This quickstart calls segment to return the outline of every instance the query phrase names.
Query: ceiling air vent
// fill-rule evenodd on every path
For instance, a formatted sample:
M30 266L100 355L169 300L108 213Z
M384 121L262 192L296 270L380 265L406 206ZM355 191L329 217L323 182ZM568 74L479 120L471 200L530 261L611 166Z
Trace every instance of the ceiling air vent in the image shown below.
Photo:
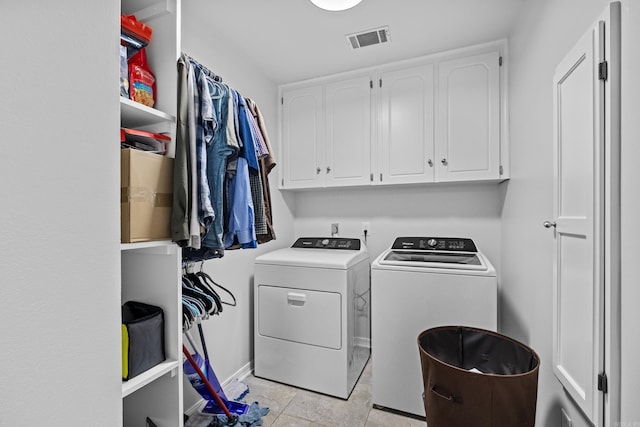
M352 34L346 36L350 45L352 49L357 49L363 47L384 43L388 42L390 40L388 27L386 26L375 29L369 30L363 32Z

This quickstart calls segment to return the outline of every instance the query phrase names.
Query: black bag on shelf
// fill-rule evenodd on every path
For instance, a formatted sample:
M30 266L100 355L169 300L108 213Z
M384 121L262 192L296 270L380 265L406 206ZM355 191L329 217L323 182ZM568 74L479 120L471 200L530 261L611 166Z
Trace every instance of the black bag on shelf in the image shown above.
M140 302L128 301L122 307L122 380L128 380L157 365L165 360L164 315L162 308Z

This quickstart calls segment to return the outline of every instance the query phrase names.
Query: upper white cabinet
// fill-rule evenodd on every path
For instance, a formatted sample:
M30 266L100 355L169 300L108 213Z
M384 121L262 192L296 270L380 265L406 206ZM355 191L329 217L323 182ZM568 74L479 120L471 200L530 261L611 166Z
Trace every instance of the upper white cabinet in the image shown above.
M463 181L499 181L507 178L508 164L503 113L506 109L501 76L503 42L420 58L408 62L389 64L371 69L282 86L282 150L284 154L282 189L293 189L344 186L406 184Z
M323 136L324 132L324 121L322 95L322 86L317 85L287 91L282 94L282 112L283 116L282 129L282 142L285 167L282 185L288 188L305 188L322 186L324 182L323 160L324 154Z
M370 177L371 123L371 78L367 75L327 84L325 90L325 117L326 121L325 160L326 186L364 185L369 183Z
M282 91L282 139L285 168L282 185L286 188L307 188L329 186L363 185L369 183L370 175L371 107L371 80L369 76L359 76L353 78L327 83L287 89Z
M439 91L436 121L436 158L435 177L437 181L489 180L500 177L500 57L498 51L484 54L471 56L443 62L438 65L438 87Z
M381 73L378 80L379 96L379 105L378 126L379 130L378 153L378 174L373 177L373 183L400 184L422 182L432 182L434 178L434 68L433 63L422 66L385 72Z

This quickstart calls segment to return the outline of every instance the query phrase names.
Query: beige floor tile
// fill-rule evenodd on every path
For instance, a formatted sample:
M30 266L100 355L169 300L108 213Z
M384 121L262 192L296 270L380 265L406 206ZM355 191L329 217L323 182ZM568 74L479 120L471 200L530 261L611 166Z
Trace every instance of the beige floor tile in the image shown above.
M283 384L249 376L242 381L249 387L249 392L243 400L248 403L253 402L257 402L262 407L268 407L271 413L280 414L283 410L291 401L297 392L296 388Z
M302 390L298 392L284 411L284 414L312 421L324 426L333 427L364 427L368 413L371 408L371 397L369 387L357 385L354 389L348 401L337 398Z
M369 414L365 427L425 427L427 422L410 417L399 415L394 413L376 409L372 409Z
M281 414L282 413L277 413L270 410L268 414L262 417L262 423L263 421L262 427L272 427L274 426L277 419Z
M249 386L249 394L244 398L245 402L257 402L263 407L268 407L271 411L262 419L264 427L395 427L424 427L426 423L410 418L379 410L372 410L371 395L371 361L369 360L354 389L349 399L345 400L250 376L242 381Z
M290 416L286 414L281 414L277 419L271 426L274 427L325 427L320 424L315 423L311 421L296 417Z

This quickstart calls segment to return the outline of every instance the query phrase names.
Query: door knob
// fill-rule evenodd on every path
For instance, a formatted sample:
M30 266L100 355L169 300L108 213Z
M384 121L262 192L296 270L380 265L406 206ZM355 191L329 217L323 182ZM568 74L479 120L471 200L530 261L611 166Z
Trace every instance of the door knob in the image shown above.
M330 173L331 171L331 167L327 166L326 169L326 173Z
M318 174L320 174L321 170L321 168L319 167L317 167L316 172Z
M428 159L427 163L429 167L433 167L433 161L430 159Z
M556 228L557 225L556 222L546 221L544 221L543 226L546 228Z
M447 164L448 163L446 158L443 158L441 161L442 165L446 166Z

